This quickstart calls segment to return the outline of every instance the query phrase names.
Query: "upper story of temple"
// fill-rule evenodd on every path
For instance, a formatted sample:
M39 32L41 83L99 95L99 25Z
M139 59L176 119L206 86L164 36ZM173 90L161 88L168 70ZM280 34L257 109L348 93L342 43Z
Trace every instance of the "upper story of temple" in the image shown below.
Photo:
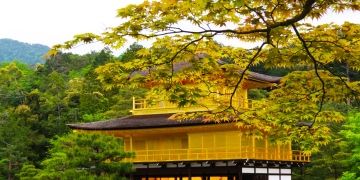
M154 98L152 97L146 98L142 98L132 97L133 105L131 111L133 115L141 115L160 114L177 113L192 112L205 111L209 111L213 110L217 108L221 105L226 105L230 104L230 99L233 107L238 110L245 110L252 107L256 106L256 101L248 98L248 91L252 89L265 88L271 88L275 87L280 80L280 77L266 75L254 72L250 72L243 80L240 86L234 91L234 88L219 85L212 90L213 93L209 93L206 97L200 98L196 101L198 102L194 105L188 105L183 107L179 107L178 105L167 100Z

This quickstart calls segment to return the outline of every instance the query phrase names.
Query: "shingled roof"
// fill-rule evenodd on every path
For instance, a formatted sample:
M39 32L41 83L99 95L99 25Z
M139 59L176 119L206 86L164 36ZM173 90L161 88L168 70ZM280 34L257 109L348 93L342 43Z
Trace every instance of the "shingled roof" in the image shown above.
M86 123L72 124L68 124L69 127L73 129L92 130L114 130L137 129L156 128L169 127L189 126L209 124L213 124L216 122L204 122L201 120L188 120L182 121L170 120L169 117L174 114L158 114L154 115L137 115L120 118L111 120Z
M251 80L258 81L266 82L271 83L279 83L281 78L281 77L276 76L272 76L258 73L249 71L246 72L248 72L248 76L246 78ZM174 72L177 72L186 68L191 67L191 63L189 62L177 62L176 64L175 62L173 68ZM145 76L149 74L149 72L147 71L136 71L130 74L132 75L129 76L134 76L135 74L139 74L143 76ZM220 64L224 64L224 62L220 60L217 62ZM203 56L199 57L197 58L203 58Z
M248 78L252 80L265 81L265 82L274 83L279 83L281 78L281 77L276 76L272 76L258 73L254 72L250 72Z

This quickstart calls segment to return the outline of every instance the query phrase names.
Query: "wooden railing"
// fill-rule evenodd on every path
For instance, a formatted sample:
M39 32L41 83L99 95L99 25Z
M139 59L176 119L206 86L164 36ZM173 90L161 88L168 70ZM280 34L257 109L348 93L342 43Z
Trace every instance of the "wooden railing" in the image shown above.
M143 150L135 151L135 158L131 160L134 162L160 162L183 161L206 160L226 160L245 159L264 160L285 161L306 162L310 162L310 155L305 154L300 151L276 151L270 152L264 148L257 148L254 152L253 147L243 147L241 148L228 149L226 148L204 149L179 149L157 150Z
M179 108L178 105L165 100L158 100L140 99L136 99L133 96L133 105L132 112L134 115L153 114L170 113L189 112L206 111L213 110L217 108L221 105L229 105L230 96L223 96L220 98L204 98L200 100L198 104L194 105L187 106ZM234 108L239 109L246 109L254 107L258 104L255 100L244 99L235 97L232 104Z
M303 153L305 152L299 151L293 151L292 153L292 157L293 161L302 162L310 162L311 158L310 160L311 155L307 154Z

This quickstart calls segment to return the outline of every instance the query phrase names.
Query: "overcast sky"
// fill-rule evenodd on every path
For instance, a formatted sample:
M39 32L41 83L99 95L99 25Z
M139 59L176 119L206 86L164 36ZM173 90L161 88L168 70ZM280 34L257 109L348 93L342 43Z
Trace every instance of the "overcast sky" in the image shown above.
M120 22L116 17L116 9L123 7L131 3L138 3L143 0L0 0L0 38L9 38L30 43L38 43L50 46L69 40L76 34L87 32L99 33L103 31L108 27L114 26ZM347 12L341 15L330 14L320 22L335 22L340 24L346 20L351 22L360 23L360 12ZM74 51L80 52L91 51L90 47L81 47ZM230 43L233 41L226 41Z

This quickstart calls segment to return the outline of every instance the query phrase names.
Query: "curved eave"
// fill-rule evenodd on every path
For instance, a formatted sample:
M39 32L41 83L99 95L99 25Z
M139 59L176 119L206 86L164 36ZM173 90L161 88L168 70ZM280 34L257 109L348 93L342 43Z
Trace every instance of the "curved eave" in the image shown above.
M173 114L158 114L154 115L141 115L129 116L117 119L110 120L104 121L100 121L87 123L71 124L67 124L71 129L84 130L119 130L140 129L159 128L172 127L191 126L195 126L207 124L214 124L214 122L204 122L200 120L190 120L182 121L170 120L169 117Z
M275 83L279 83L281 79L281 77L276 76L272 76L258 73L254 72L250 72L248 78L248 79L262 82Z
M254 72L250 72L250 70L247 79L259 82L268 83L279 83L281 78L281 77L276 76L272 76ZM174 64L173 69L174 72L177 72L185 69L191 67L191 63L189 62L178 62ZM149 71L148 71L142 70L144 71L136 71L131 73L130 76L131 77L135 76L137 74L143 76L147 76L149 73ZM152 68L148 70L153 70L156 68ZM222 64L221 60L220 62L219 60L219 64ZM200 56L203 57L203 56L204 55ZM241 70L240 72L242 72Z

